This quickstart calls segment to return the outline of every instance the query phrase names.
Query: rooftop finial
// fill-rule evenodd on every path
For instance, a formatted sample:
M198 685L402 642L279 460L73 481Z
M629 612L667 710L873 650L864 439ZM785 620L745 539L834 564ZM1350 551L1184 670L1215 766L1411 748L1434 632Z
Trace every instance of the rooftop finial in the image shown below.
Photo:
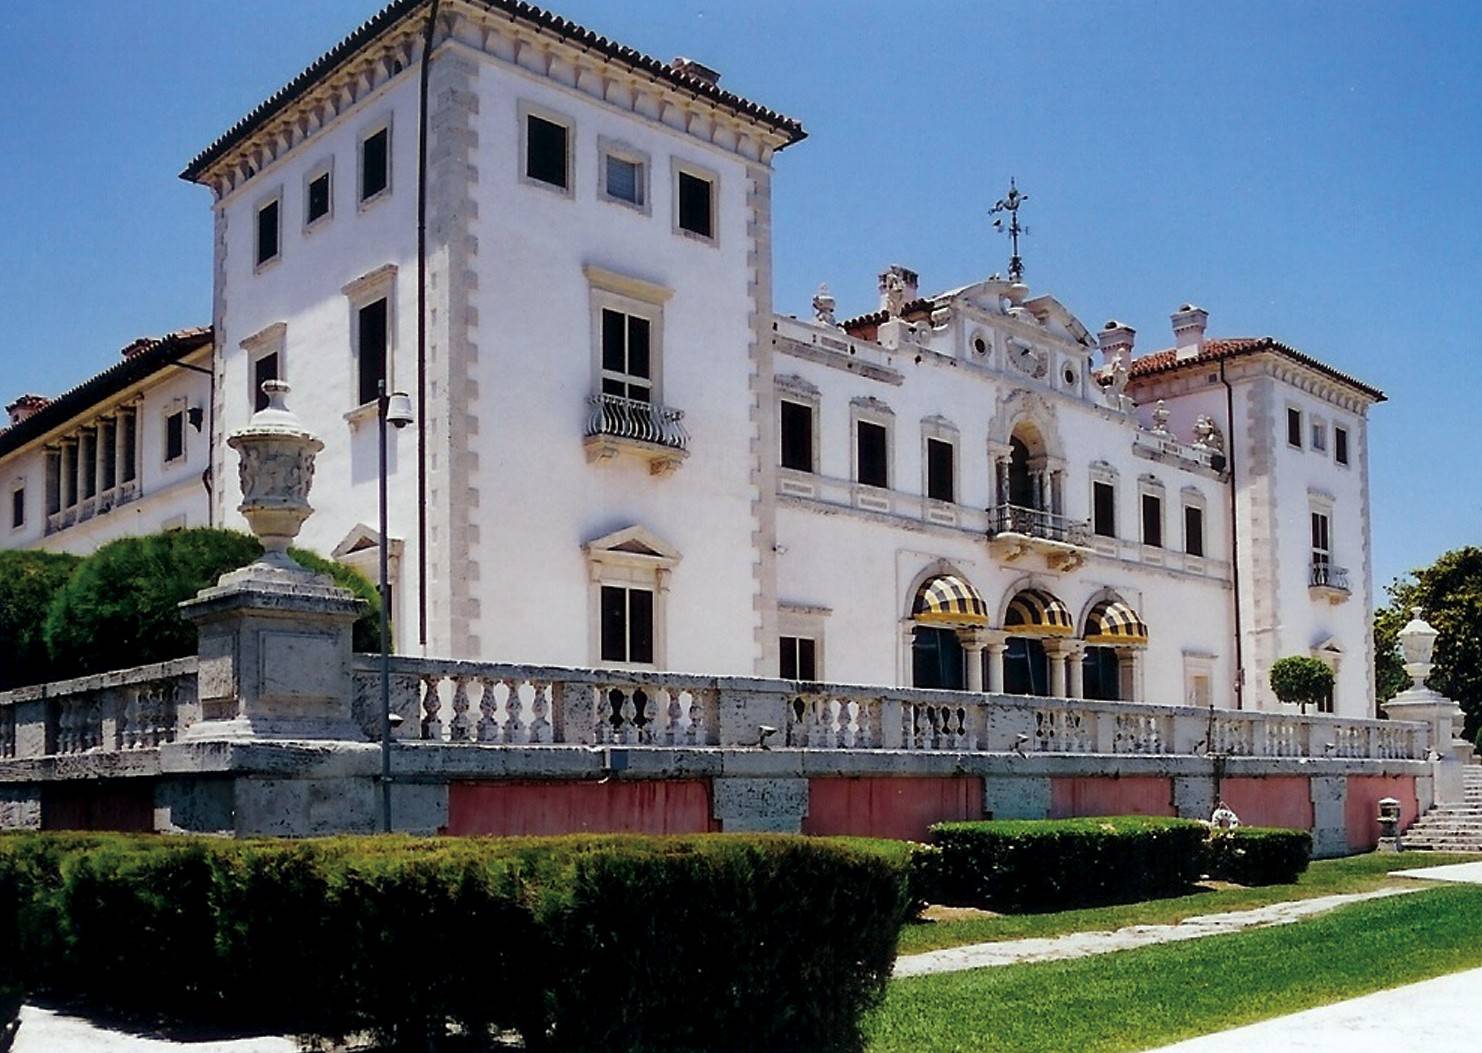
M1007 212L1010 217L1007 229L1002 218L993 220L993 226L1002 233L1005 229L1011 238L1011 255L1008 271L1010 282L1021 282L1023 277L1023 263L1019 251L1019 236L1029 234L1027 226L1020 226L1017 213L1022 204L1028 200L1028 195L1019 193L1015 181L1011 176L1011 184L1009 192L990 209L989 216Z

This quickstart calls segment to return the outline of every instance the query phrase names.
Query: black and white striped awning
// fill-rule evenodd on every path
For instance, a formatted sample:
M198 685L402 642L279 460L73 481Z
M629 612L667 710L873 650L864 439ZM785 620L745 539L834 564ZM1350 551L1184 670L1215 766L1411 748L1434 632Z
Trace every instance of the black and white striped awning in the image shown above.
M1075 634L1074 621L1068 608L1056 597L1039 589L1025 589L1016 594L1010 603L1004 621L1004 630L1013 636L1056 637L1069 637Z
M939 575L926 582L916 594L911 614L915 621L927 624L951 626L986 626L988 622L987 608L981 597L971 585L954 575Z
M1108 599L1097 604L1088 615L1084 638L1087 642L1100 645L1146 645L1148 641L1148 629L1133 608L1122 600Z

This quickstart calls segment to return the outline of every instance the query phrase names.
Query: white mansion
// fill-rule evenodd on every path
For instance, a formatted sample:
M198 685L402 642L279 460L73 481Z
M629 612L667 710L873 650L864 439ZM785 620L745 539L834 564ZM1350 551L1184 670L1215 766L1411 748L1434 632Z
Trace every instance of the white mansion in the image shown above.
M1111 321L1093 334L1055 298L998 277L924 297L911 270L894 266L879 276L880 311L838 322L823 291L807 321L773 313L770 205L775 154L805 137L799 123L720 88L716 73L687 59L665 64L516 0L440 0L425 65L430 0L396 0L191 160L183 175L212 191L215 234L212 326L130 346L123 361L57 399L17 398L0 439L0 483L8 496L0 545L84 552L119 534L210 524L241 526L235 461L224 440L257 409L263 379L288 380L292 409L323 441L303 543L374 572L381 544L389 546L398 650L413 654L583 666L607 666L1270 709L1269 666L1287 654L1315 654L1336 668L1335 712L1363 717L1373 710L1367 411L1382 393L1272 338L1211 339L1205 311L1187 304L1174 313L1171 349L1135 354L1132 329ZM411 393L417 422L392 438L390 538L378 536L376 396L379 383Z

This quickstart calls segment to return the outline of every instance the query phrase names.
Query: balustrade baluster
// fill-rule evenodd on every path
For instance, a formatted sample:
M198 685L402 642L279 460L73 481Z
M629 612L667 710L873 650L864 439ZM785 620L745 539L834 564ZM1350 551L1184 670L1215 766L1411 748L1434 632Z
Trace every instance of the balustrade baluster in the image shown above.
M477 741L483 743L498 742L500 737L500 728L498 718L498 710L499 702L497 692L499 681L491 677L486 676L481 679L481 693L479 701L480 718L476 728Z
M424 674L421 681L423 685L421 735L423 740L443 741L443 725L438 715L441 708L441 699L439 693L442 676L437 674Z
M549 717L549 704L547 694L548 687L544 683L532 683L533 695L531 701L531 719L529 727L529 742L539 744L549 744L552 740L552 726Z
M453 715L449 728L449 737L451 742L464 742L470 739L471 724L468 712L471 705L467 690L467 678L456 675L453 679L454 688L451 703Z
M511 744L520 744L528 741L528 727L524 718L525 708L524 688L527 681L517 678L511 678L508 682L508 692L506 702L506 718L504 728L504 742Z

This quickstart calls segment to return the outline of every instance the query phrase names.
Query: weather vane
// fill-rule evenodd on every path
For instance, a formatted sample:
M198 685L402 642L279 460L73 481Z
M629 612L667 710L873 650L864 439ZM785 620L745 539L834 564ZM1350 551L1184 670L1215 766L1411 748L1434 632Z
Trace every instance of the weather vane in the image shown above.
M1014 180L1011 176L1011 184L1009 192L990 209L989 216L1006 212L1010 215L1009 226L1005 228L1003 218L993 220L993 227L1003 233L1006 228L1011 240L1011 256L1008 272L1010 280L1016 282L1021 281L1023 277L1023 263L1019 251L1019 236L1029 234L1029 227L1019 225L1018 211L1022 204L1028 200L1028 195L1019 193Z

